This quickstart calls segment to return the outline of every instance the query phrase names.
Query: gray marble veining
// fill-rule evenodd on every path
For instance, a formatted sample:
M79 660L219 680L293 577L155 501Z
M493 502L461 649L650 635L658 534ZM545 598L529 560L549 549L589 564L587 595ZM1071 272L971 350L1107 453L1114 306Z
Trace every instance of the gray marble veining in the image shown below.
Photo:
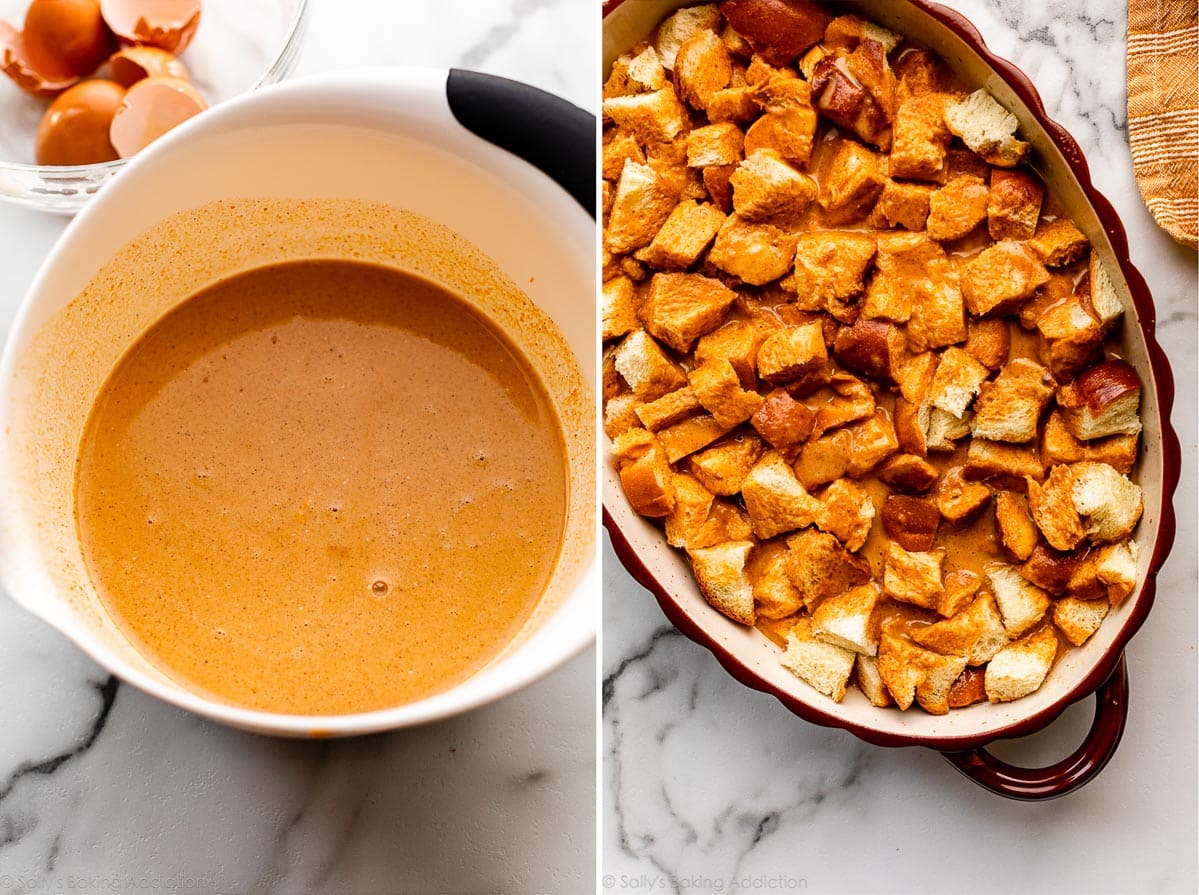
M1128 650L1132 689L1128 727L1118 753L1098 779L1070 798L1036 806L1009 802L984 793L929 750L873 748L847 733L803 723L770 697L745 688L727 675L709 653L672 629L650 596L624 572L609 545L605 547L603 673L602 888L616 892L810 891L847 893L1194 892L1196 885L1196 550L1196 281L1196 258L1156 228L1136 189L1126 137L1124 66L1125 4L1120 0L1050 3L1033 0L941 0L971 18L993 51L1013 61L1034 80L1049 112L1082 144L1096 185L1116 206L1129 233L1133 260L1149 282L1158 308L1158 335L1170 357L1179 391L1174 419L1186 462L1177 497L1177 548L1160 573L1155 610ZM1084 700L1036 736L993 746L1004 760L1041 767L1072 752L1090 726L1092 700Z

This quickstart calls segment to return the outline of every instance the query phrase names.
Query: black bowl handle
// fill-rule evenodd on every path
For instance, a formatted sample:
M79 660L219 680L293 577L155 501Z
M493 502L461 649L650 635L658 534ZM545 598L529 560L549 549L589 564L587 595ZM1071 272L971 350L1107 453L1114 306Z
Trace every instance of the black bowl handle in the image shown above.
M596 209L596 121L594 116L561 98L526 84L487 74L450 68L446 86L447 101L453 115L463 126L483 139L518 156L536 167L553 179L565 190L595 219Z
M1085 785L1103 769L1118 747L1127 719L1129 686L1125 659L1122 653L1119 661L1105 682L1095 691L1096 703L1093 723L1084 741L1072 755L1047 768L1024 768L1007 764L980 747L968 751L942 753L954 766L974 782L994 793L1013 799L1028 801L1041 801L1060 797Z

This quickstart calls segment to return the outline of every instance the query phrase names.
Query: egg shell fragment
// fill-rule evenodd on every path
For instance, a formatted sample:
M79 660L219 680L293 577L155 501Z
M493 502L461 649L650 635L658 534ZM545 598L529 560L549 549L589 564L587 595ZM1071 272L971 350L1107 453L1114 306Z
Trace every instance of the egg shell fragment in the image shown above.
M177 55L183 52L191 41L199 24L201 9L201 0L99 0L103 17L111 30L123 43L155 46Z
M121 158L128 158L168 131L207 108L205 101L190 83L182 79L166 76L154 76L135 83L126 93L113 119L109 134L112 144Z

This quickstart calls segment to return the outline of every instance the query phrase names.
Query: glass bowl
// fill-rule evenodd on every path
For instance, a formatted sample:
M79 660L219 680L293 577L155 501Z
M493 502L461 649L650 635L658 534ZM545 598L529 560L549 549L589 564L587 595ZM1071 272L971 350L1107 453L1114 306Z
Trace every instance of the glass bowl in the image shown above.
M201 19L193 40L180 57L190 75L190 79L211 106L229 98L282 80L296 68L307 20L308 0L204 0ZM79 166L46 166L34 164L34 137L49 101L28 95L0 72L0 199L54 212L73 214L128 161L122 160ZM20 29L30 0L0 0L0 17ZM106 66L97 73L104 76Z

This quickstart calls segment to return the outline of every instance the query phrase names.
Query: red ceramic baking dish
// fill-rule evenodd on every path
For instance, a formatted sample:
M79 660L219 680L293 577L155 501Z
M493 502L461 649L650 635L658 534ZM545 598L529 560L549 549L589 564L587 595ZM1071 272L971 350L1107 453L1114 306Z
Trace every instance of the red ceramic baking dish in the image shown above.
M918 710L877 709L854 689L838 705L810 688L779 665L779 649L760 632L731 621L704 603L683 554L667 545L660 529L632 511L607 451L603 471L604 521L617 556L636 580L654 594L665 615L686 635L711 651L728 672L745 685L773 695L792 712L813 723L842 728L871 743L886 746L918 745L941 751L952 764L984 788L1011 798L1037 800L1058 797L1083 785L1101 771L1118 746L1127 715L1128 683L1123 651L1152 608L1156 574L1172 545L1176 525L1171 502L1179 477L1180 449L1169 423L1174 387L1167 360L1155 337L1155 308L1145 280L1130 261L1127 235L1112 205L1093 186L1086 161L1076 141L1048 116L1035 86L1017 67L993 54L970 22L954 10L928 0L858 0L851 10L934 50L971 88L984 87L1020 120L1021 135L1033 144L1033 165L1089 239L1108 271L1125 306L1122 352L1142 379L1142 455L1133 476L1144 490L1144 514L1134 535L1140 549L1137 590L1113 611L1091 640L1062 657L1038 691L1012 703L978 704L937 717ZM1029 769L1007 765L985 749L993 740L1030 734L1050 724L1068 705L1093 693L1097 696L1094 723L1077 752L1048 768ZM674 10L693 3L684 0L614 0L604 5L603 46L605 68Z

